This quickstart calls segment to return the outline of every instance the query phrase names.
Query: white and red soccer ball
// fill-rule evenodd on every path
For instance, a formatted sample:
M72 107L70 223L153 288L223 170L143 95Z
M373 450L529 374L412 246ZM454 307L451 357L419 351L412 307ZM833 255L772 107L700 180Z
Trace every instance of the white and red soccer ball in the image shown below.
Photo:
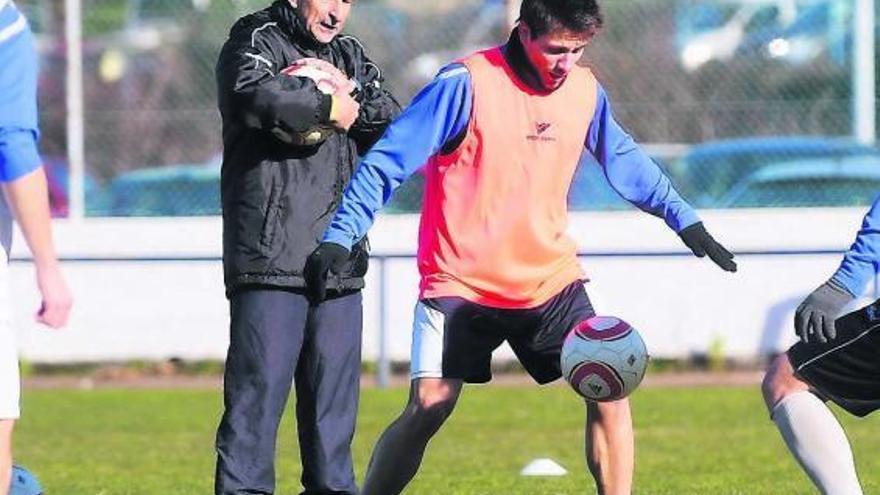
M563 345L561 356L561 365L563 376L576 392L587 399L595 401L612 401L626 397L637 388L645 374L649 357L644 342L638 332L626 322L616 317L602 316L595 316L577 324L569 333Z

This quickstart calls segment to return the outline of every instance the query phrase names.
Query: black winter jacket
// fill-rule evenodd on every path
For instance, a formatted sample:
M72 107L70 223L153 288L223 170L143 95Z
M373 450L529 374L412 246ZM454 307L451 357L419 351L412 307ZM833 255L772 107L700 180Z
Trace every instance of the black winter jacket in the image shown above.
M334 214L360 157L381 135L387 125L399 111L399 105L381 85L380 69L365 56L363 46L353 37L340 35L327 45L317 44L304 27L287 0L278 0L267 8L242 18L234 25L222 50L216 67L219 107L222 116L224 149L221 181L224 275L228 295L245 286L269 286L285 288L305 288L302 272L307 257L317 245ZM360 114L348 133L337 132L316 146L292 146L274 137L271 129L304 130L316 124L329 122L331 97L320 92L311 80L289 77L279 72L303 57L316 57L330 62L360 83ZM367 243L364 239L353 247L350 260L342 272L328 280L328 289L340 291L361 288L368 263Z

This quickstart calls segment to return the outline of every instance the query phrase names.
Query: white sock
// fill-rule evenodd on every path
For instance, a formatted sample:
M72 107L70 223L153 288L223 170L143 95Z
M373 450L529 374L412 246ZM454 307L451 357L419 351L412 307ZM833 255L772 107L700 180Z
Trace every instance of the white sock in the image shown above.
M804 391L794 393L783 398L772 411L771 416L781 433L786 445L823 495L863 495L857 475L850 445L842 428L833 414L823 402L810 392Z

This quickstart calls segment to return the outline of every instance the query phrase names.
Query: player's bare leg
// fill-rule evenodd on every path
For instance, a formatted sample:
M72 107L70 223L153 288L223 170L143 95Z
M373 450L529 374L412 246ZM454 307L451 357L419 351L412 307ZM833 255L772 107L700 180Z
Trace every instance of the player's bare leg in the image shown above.
M763 396L772 420L777 426L787 446L804 470L824 495L858 495L862 493L856 470L850 445L842 428L833 414L820 399L812 392L807 384L796 377L787 355L783 354L773 361L762 383Z
M413 380L407 405L402 413L384 432L374 448L361 495L398 495L415 475L420 465L428 442L452 413L462 388L462 381L436 378L424 378Z
M632 489L635 447L630 406L628 398L615 401L598 403L587 400L586 439L586 453L587 465L596 482L599 495L629 495Z
M12 433L15 421L11 419L0 420L0 495L7 495L11 482L12 456Z

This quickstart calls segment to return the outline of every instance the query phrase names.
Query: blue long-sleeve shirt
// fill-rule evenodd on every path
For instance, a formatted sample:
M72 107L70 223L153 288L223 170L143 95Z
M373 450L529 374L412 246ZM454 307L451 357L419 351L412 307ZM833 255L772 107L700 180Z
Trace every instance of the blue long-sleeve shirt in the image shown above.
M846 252L839 268L832 278L855 296L860 294L869 280L876 274L880 265L880 196L874 202L864 218L862 225L851 248Z
M454 147L468 126L473 102L473 89L470 75L464 65L456 63L448 66L416 96L411 104L389 127L384 135L365 156L343 197L341 205L324 236L325 241L336 243L348 248L365 234L374 221L376 211L390 199L394 191L403 181L426 163L430 157L442 150ZM605 90L599 85L594 115L584 117L591 119L584 147L595 156L610 184L620 195L642 210L662 218L676 233L699 221L697 214L679 195L663 172L636 144L630 135L615 121Z
M37 169L42 164L37 152L36 141L38 137L37 114L37 57L32 33L24 16L10 0L0 0L0 182L11 182Z

